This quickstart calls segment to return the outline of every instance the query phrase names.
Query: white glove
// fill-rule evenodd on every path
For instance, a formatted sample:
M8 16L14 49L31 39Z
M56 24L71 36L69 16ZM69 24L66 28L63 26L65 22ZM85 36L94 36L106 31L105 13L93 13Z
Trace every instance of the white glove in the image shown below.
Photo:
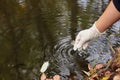
M76 50L78 49L79 51L83 48L84 49L87 47L89 40L99 37L101 34L97 28L96 27L95 22L91 28L90 28L79 32L75 40L75 43L73 49Z

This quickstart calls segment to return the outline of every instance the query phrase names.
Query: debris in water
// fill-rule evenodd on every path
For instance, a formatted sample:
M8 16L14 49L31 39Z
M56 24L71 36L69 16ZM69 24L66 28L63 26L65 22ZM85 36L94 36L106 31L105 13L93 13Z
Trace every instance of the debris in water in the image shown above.
M49 61L45 61L47 62L44 62L40 70L41 73L44 73L47 69L49 65Z

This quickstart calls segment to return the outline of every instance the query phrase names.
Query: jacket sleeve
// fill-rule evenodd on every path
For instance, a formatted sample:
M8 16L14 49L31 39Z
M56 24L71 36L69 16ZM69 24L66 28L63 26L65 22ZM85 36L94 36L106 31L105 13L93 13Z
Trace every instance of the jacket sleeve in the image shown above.
M113 3L117 10L120 12L120 0L113 0Z

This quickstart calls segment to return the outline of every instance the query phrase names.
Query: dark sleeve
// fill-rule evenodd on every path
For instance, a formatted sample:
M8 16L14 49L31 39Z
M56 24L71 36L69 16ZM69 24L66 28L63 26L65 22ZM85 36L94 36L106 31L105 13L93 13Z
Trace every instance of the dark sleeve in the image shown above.
M113 3L118 11L120 12L120 0L113 0Z

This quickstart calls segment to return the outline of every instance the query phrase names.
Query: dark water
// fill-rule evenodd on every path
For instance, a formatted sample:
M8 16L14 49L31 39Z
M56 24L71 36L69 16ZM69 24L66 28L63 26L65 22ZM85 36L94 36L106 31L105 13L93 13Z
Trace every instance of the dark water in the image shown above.
M108 3L108 0L0 0L0 80L39 80L39 73L40 68L44 61L50 61L50 65L48 70L47 70L46 74L51 77L52 75L57 74L61 75L62 80L68 80L68 78L72 78L75 77L79 80L84 80L84 75L81 70L87 70L87 64L89 63L93 66L98 63L102 63L106 64L106 60L107 61L112 58L111 55L111 51L109 46L109 42L111 43L114 48L119 47L120 45L120 22L118 22L109 29L100 38L92 40L88 47L85 51L73 51L73 47L71 43L75 38L75 37L79 31L90 27L93 23L100 15L104 10Z

